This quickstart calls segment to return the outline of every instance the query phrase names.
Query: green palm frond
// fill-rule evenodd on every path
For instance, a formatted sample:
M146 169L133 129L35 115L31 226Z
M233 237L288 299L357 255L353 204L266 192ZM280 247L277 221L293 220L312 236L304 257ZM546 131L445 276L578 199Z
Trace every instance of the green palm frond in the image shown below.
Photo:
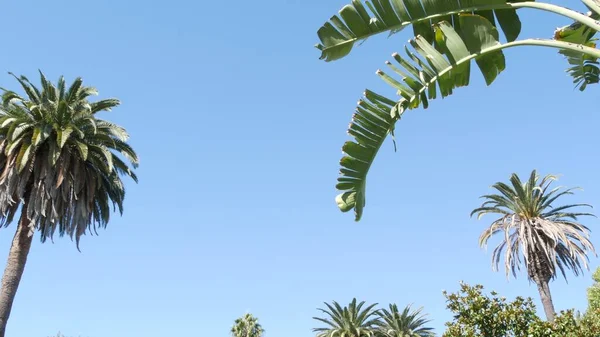
M556 48L574 53L583 53L596 57L600 56L600 51L594 48L574 45L563 41L536 39L519 40L500 44L498 30L484 16L469 14L459 14L454 22L460 24L461 30L455 30L449 22L441 21L434 25L434 45L430 43L421 35L409 41L412 49L405 47L406 57L401 57L398 53L393 54L394 62L386 62L391 75L378 69L377 74L396 91L400 99L395 101L368 90L360 101L351 122L348 132L354 139L345 143L343 147L344 156L340 162L341 167L337 187L341 192L335 199L341 211L346 212L354 209L356 222L361 219L366 202L366 178L372 163L388 134L393 134L395 125L405 111L419 107L428 108L430 100L451 95L454 89L469 85L471 73L470 61L474 59L487 84L491 85L505 68L505 58L502 50L507 48L526 45Z
M562 190L558 187L550 190L551 183L556 180L556 176L548 175L541 179L534 169L527 181L523 182L516 174L511 175L510 184L498 183L492 185L500 194L482 196L486 201L471 213L479 218L487 214L495 214L500 216L480 235L479 243L481 247L486 247L489 240L496 235L501 235L503 239L493 252L492 261L493 268L497 271L503 254L507 277L511 271L514 277L524 261L530 279L541 276L548 279L556 277L557 267L565 279L567 268L577 275L588 267L588 252L595 253L594 247L589 238L589 229L576 221L580 216L594 216L586 212L573 212L572 210L579 207L592 207L587 204L570 204L559 206L552 205L560 197L573 194L573 189Z
M559 53L565 56L570 66L566 71L573 78L573 82L580 91L584 91L589 84L595 84L600 82L600 70L598 58L583 54L562 49ZM571 24L557 29L554 34L554 39L561 41L582 45L594 48L596 47L595 38L597 31L576 20ZM590 10L586 15L595 20L600 19L600 14Z
M396 304L389 304L389 310L384 308L379 311L378 314L382 319L378 329L383 337L434 337L433 328L425 326L430 322L425 315L421 314L422 308L413 310L410 305L405 307L401 313Z
M393 56L396 63L386 62L390 70L402 79L402 83L379 69L377 73L383 80L397 90L401 99L397 102L367 90L364 99L360 100L355 114L350 125L348 132L354 138L354 142L346 142L343 148L345 155L340 162L341 166L337 189L343 191L336 199L340 209L345 212L354 209L356 221L360 220L365 204L366 177L376 155L387 135L393 132L394 124L407 109L412 109L422 106L428 108L428 100L436 98L438 93L443 97L452 94L454 88L468 85L470 76L470 61L475 58L488 84L492 83L496 77L505 68L505 60L498 41L498 33L488 20L479 15L458 15L458 21L463 28L462 32L470 32L461 37L447 21L437 23L434 30L437 45L441 52L436 49L420 35L409 42L416 52L406 49L407 59L396 53Z
M328 316L326 318L316 317L312 318L326 325L325 327L314 328L313 331L317 333L317 337L373 337L380 322L377 312L374 308L377 304L371 304L364 308L365 301L358 303L355 297L348 306L343 307L337 302L333 300L332 304L324 303L328 309L317 309Z
M431 44L435 39L432 26L442 21L453 23L454 27L458 27L457 14L462 13L483 15L495 26L497 22L502 29L508 41L514 41L519 35L521 28L521 23L512 3L527 2L527 0L515 1L497 0L448 0L442 1L420 0L374 0L368 1L352 0L351 4L346 5L339 11L339 15L335 15L319 29L317 33L321 42L316 47L322 51L321 59L332 61L342 58L350 53L354 44L371 36L385 32L395 33L412 24L415 36L421 36Z
M42 242L52 237L57 230L60 236L66 234L75 239L78 247L81 235L87 232L96 233L97 227L106 227L110 217L110 205L122 212L125 190L121 176L128 176L137 182L137 177L133 171L139 164L137 154L127 142L128 136L122 127L97 118L94 113L119 105L118 100L107 100L90 103L87 98L98 93L96 89L84 86L81 78L76 78L69 88L65 90L65 80L61 76L56 86L40 72L40 88L36 87L24 76L14 76L26 95L3 89L0 113L0 226L6 226L11 223L19 206L27 205L23 210L35 228L40 231Z

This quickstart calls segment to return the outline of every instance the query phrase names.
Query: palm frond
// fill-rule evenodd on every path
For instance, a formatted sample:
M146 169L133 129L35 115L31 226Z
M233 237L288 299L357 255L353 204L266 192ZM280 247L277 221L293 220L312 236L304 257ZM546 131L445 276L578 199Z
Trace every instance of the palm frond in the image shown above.
M381 321L378 327L380 334L385 337L434 337L433 328L425 326L430 322L422 312L422 308L420 308L413 310L410 305L405 307L401 313L396 304L389 304L389 310L382 309L378 314L382 320Z
M573 82L580 91L584 91L589 84L595 84L600 82L600 70L598 58L587 55L566 50L562 50L558 52L565 56L570 66L566 71L573 78ZM572 24L557 28L554 34L554 39L595 48L596 47L595 38L597 31L579 21L572 22ZM586 15L595 20L600 19L600 14L596 11L590 11Z
M379 323L378 311L374 309L377 304L372 304L363 308L365 301L358 303L355 298L346 306L342 307L338 302L334 301L330 304L324 303L328 309L317 309L328 316L328 318L314 317L312 318L324 324L327 326L314 328L312 332L317 332L317 336L322 337L334 336L355 337L369 337L375 334L376 328Z
M401 117L405 111L419 107L428 108L430 100L451 95L455 89L469 84L471 59L475 61L487 84L491 85L505 68L505 59L502 49L526 45L549 47L600 57L600 51L594 48L574 45L563 41L535 39L515 41L503 44L499 42L499 33L492 23L482 15L458 14L453 20L454 24L459 24L460 30L456 31L448 21L440 21L433 26L435 40L433 45L420 35L409 41L413 51L406 47L406 58L393 53L394 63L386 62L394 77L380 70L376 72L383 80L396 90L401 99L396 101L367 90L364 98L359 101L356 113L353 116L348 132L354 139L345 143L342 149L344 155L340 163L341 167L337 187L341 192L335 199L339 207L344 213L354 209L356 222L361 219L366 203L366 178L376 156L387 136L394 133L395 124ZM513 207L521 207L517 202Z
M385 32L396 33L408 26L413 25L414 36L421 36L432 45L435 39L435 33L432 26L442 21L452 22L455 28L459 26L457 15L462 13L483 15L496 26L496 19L502 29L508 41L514 41L519 35L521 28L521 23L515 9L505 0L454 0L438 1L416 0L380 0L368 1L352 0L351 4L346 5L339 11L339 15L335 15L319 29L317 33L321 43L315 46L322 52L321 59L332 61L342 58L350 53L354 44L371 36ZM515 3L525 1L510 1Z
M420 35L410 41L417 54L406 48L407 60L397 54L393 55L397 65L387 62L389 68L403 79L403 84L382 71L378 71L379 76L398 91L401 99L397 102L367 90L364 99L360 100L348 132L355 140L346 142L342 149L345 154L340 163L342 167L336 188L342 192L336 199L339 208L344 212L354 209L356 222L361 219L366 200L366 177L375 157L388 134L393 132L395 122L399 119L406 109L412 109L422 106L428 108L428 100L437 98L437 86L442 97L450 96L454 88L468 85L470 76L470 60L475 59L488 84L492 83L505 66L504 54L499 50L498 33L488 20L479 15L458 15L462 32L470 32L461 37L448 22L442 21L435 25L436 41L445 54L439 52Z

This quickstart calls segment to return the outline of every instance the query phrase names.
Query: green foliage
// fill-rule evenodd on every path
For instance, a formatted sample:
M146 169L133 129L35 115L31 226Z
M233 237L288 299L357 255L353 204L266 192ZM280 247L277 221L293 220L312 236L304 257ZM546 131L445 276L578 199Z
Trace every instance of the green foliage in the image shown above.
M396 63L386 62L391 71L403 80L400 81L380 70L376 72L383 80L395 89L401 97L398 102L367 90L364 98L359 101L357 109L352 119L348 132L355 139L345 143L342 149L345 154L340 162L341 168L336 188L342 192L335 198L339 208L344 212L354 209L356 222L360 220L366 203L366 178L372 164L387 135L393 133L395 123L407 109L414 109L420 106L428 108L428 101L438 97L438 86L440 96L445 97L452 94L453 89L468 85L470 77L470 60L475 59L486 80L490 84L505 67L505 60L498 41L498 33L492 24L482 16L464 14L456 17L455 22L461 25L461 31L455 31L451 23L444 21L438 22L433 28L435 44L422 36L415 37L410 43L415 51L406 50L407 57L403 58L397 52L393 56Z
M490 297L483 294L483 286L479 285L473 286L461 283L459 292L450 294L444 292L447 302L447 307L454 315L454 320L446 324L447 330L442 337L494 337L505 336L526 337L530 324L541 322L541 320L536 314L535 306L530 298L519 297L509 303L506 298L498 297L496 292L492 292Z
M422 107L426 109L429 101L439 96L444 97L452 94L453 89L468 85L470 77L470 61L474 59L489 86L505 68L505 60L502 49L518 46L529 45L557 48L566 56L570 66L567 70L580 90L600 81L600 69L597 61L600 55L593 38L600 25L598 21L600 6L593 0L582 0L593 12L587 15L552 4L519 0L382 0L370 1L352 0L318 30L320 42L317 47L321 52L321 59L332 61L342 58L350 53L355 43L371 36L385 32L394 33L412 25L415 36L410 42L415 51L406 48L407 58L394 54L395 63L386 63L399 80L378 69L377 74L397 91L400 100L393 100L368 90L359 102L347 133L354 139L345 143L342 148L344 154L340 162L340 174L336 187L340 192L336 197L336 202L342 213L354 210L356 222L361 219L366 205L366 178L377 154L388 135L393 135L396 123L406 110ZM517 40L521 30L521 22L515 11L520 8L535 8L577 20L574 24L557 29L554 39L535 39ZM500 41L499 27L504 33L506 43Z
M406 307L400 312L396 304L390 304L388 309L383 308L378 311L381 320L378 325L379 337L434 337L433 329L425 325L431 321L424 318L426 316L421 314L422 308L412 310L410 305Z
M95 233L97 228L106 226L110 217L111 207L122 212L125 190L121 176L128 176L137 182L137 178L130 165L135 169L138 165L138 159L134 150L127 142L129 136L124 128L97 117L98 112L109 111L120 104L115 98L91 102L89 97L97 94L96 88L84 86L81 78L77 78L67 87L64 78L60 77L56 86L40 72L41 88L36 87L25 76L15 77L25 93L24 97L14 91L3 89L2 102L0 109L0 165L3 169L0 178L0 226L10 225L20 205L34 228L40 231L42 241L52 237L57 230L60 236L67 234L76 240L78 247L80 237L87 232Z
M452 22L460 12L470 14L475 13L485 16L496 26L496 19L504 31L507 40L512 41L518 37L521 29L521 23L514 8L508 4L506 0L453 0L435 1L421 0L386 0L366 1L352 0L350 4L343 7L339 12L339 16L335 15L319 29L317 33L321 43L316 46L322 53L320 58L330 62L344 57L350 53L355 43L374 35L386 32L395 33L411 25L415 36L423 36L428 42L433 42L434 34L431 27L441 21ZM459 26L458 22L454 20L455 26Z
M327 309L317 309L328 316L327 318L313 317L313 319L325 324L325 327L314 328L313 331L317 333L317 337L371 337L376 334L376 330L380 322L377 314L377 310L374 309L377 303L369 305L363 308L365 301L358 303L355 297L349 305L343 307L333 300L332 304L326 303Z
M471 60L475 61L487 84L491 85L505 68L505 58L502 49L524 45L530 45L560 48L569 52L575 58L586 52L596 58L600 55L600 51L588 46L579 47L564 41L533 39L501 43L499 33L495 26L483 15L462 13L455 16L452 21L438 21L432 27L432 39L419 35L408 42L413 49L405 48L406 57L393 53L394 62L386 62L389 69L389 74L381 70L376 71L378 75L395 90L400 98L396 101L368 90L359 102L348 131L355 140L346 142L342 148L344 155L340 163L341 167L336 188L341 192L335 199L341 211L346 212L354 209L356 222L361 219L366 202L366 178L375 158L387 136L394 133L395 124L407 110L422 107L427 110L430 101L439 97L443 98L453 94L454 89L469 85L471 76ZM461 29L454 29L457 24ZM592 61L586 57L585 62Z
M584 91L589 84L595 84L600 82L600 71L598 58L588 55L567 50L561 50L560 53L566 56L568 62L571 66L566 70L573 78L573 82L580 91ZM559 41L563 41L595 48L596 45L594 37L597 31L577 21L569 25L559 28L555 31L554 38ZM592 12L586 14L592 19L597 20L600 18L600 14Z
M600 267L594 272L593 276L594 283L588 290L588 311L600 311Z
M265 330L262 327L258 322L258 318L255 317L251 314L248 313L243 316L235 320L235 324L231 329L231 333L232 337L260 337L263 335Z
M559 187L550 190L551 183L558 178L552 174L541 178L534 169L526 181L522 181L516 173L511 175L509 184L498 182L492 186L499 193L481 196L485 201L481 206L472 211L471 215L477 214L478 219L490 213L499 217L480 235L479 243L481 247L486 247L490 238L497 234L504 238L494 251L492 261L496 270L503 255L505 259L505 268L507 276L511 270L514 276L521 265L521 255L528 272L529 278L536 281L554 278L558 268L566 279L565 269L570 269L577 275L587 268L587 251L594 252L594 247L590 240L589 228L577 222L579 216L593 216L593 214L573 211L576 207L592 207L586 204L554 205L562 196L571 195L576 188L563 190Z
M406 306L401 312L396 304L389 304L389 310L384 308L378 309L375 308L377 304L373 304L363 308L365 301L358 303L354 298L348 306L343 307L334 301L330 304L326 303L327 309L317 309L326 314L328 318L312 317L327 326L313 329L319 337L433 337L432 328L425 326L429 322L421 312L421 308L414 310L410 306Z
M450 294L443 292L447 300L447 307L454 315L453 321L446 323L447 329L442 336L447 337L591 337L597 337L600 333L600 311L580 316L576 315L573 310L561 312L552 323L542 320L536 313L536 308L531 299L518 297L511 302L492 291L489 296L483 293L483 286L479 285L471 286L461 283L460 291Z

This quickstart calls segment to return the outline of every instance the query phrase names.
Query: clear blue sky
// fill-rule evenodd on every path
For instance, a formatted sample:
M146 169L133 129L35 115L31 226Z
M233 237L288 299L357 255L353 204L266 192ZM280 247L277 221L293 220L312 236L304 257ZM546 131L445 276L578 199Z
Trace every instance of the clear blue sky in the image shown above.
M600 141L596 86L581 94L564 72L566 64L555 51L530 48L507 51L507 70L491 88L486 88L479 73L474 74L472 87L460 89L450 98L433 102L429 110L410 111L397 127L399 151L394 154L391 142L385 145L369 177L366 214L360 223L354 223L352 215L339 213L334 200L340 150L355 103L366 86L393 95L374 72L411 37L411 32L371 39L342 61L328 63L318 60L316 29L349 0L217 1L45 1L19 0L3 4L3 51L0 57L0 86L15 88L16 82L5 73L9 71L35 78L38 67L54 80L62 73L71 81L77 75L100 90L100 97L119 97L124 104L104 117L126 126L141 157L140 184L129 183L124 217L116 217L98 237L83 237L81 254L67 237L42 245L36 237L9 323L8 337L47 336L61 331L69 336L105 337L228 336L233 320L248 311L258 316L269 337L312 337L313 319L323 301L349 302L353 296L369 302L424 305L438 332L450 317L441 290L457 290L459 281L483 284L508 297L530 294L537 301L537 289L523 277L508 282L503 274L490 271L490 254L478 249L477 238L488 222L468 218L492 183L507 179L512 172L526 174L535 168L544 173L562 173L561 184L586 188L571 201L586 201L600 208ZM557 309L585 308L585 289L591 282L589 275L551 284ZM556 27L570 22L544 14L521 12L525 22L523 36L550 37ZM5 260L15 227L0 230L0 262ZM593 230L593 242L600 247L598 220L585 220Z

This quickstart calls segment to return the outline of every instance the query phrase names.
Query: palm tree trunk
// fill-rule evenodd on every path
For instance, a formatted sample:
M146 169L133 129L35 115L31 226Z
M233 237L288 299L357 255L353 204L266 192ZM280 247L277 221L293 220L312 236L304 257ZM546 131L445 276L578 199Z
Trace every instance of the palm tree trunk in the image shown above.
M536 282L540 296L543 307L548 321L553 323L555 316L555 311L549 286L549 281L542 280L538 279Z
M2 287L0 291L0 337L4 337L7 323L22 275L24 271L27 258L33 239L33 235L29 235L30 230L29 227L30 222L26 214L27 203L24 203L20 219L17 228L16 233L13 239L9 254L7 263L2 280Z

